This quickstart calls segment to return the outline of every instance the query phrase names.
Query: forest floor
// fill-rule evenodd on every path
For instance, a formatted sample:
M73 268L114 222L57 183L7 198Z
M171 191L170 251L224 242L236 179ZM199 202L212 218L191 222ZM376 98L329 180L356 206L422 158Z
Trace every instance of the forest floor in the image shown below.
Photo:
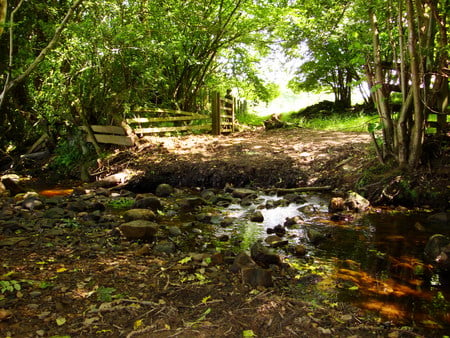
M2 204L0 240L5 241L0 247L0 337L291 337L440 337L444 332L423 327L410 327L382 316L330 298L327 292L313 291L315 279L300 285L288 274L277 270L274 287L253 289L243 284L239 276L231 273L224 257L179 251L164 256L152 253L145 244L129 242L118 237L114 229L105 229L101 223L87 228L78 226L86 215L79 215L78 221L65 221L54 228L41 225L38 216L28 216L12 199L4 198ZM317 131L296 128L289 129L245 131L228 136L197 135L149 138L136 149L125 149L102 163L97 174L142 173L127 183L123 175L115 176L124 185L137 193L152 192L159 183L168 183L178 187L211 187L221 189L225 186L264 188L293 188L301 186L326 186L345 191L354 187L374 161L370 155L370 139L367 134ZM50 201L44 205L53 206L60 202ZM106 193L100 189L96 198ZM8 242L12 238L18 242Z

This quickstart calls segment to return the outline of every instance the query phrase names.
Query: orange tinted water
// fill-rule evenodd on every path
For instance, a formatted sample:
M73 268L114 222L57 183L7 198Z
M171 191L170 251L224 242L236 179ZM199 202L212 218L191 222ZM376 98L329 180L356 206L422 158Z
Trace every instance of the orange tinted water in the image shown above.
M48 190L43 190L39 192L39 194L46 197L61 196L67 196L73 193L73 189L50 189Z

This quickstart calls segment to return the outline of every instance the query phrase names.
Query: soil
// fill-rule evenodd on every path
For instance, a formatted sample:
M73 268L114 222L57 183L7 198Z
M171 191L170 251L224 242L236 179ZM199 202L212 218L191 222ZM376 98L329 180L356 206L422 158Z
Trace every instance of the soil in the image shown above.
M274 287L253 289L242 284L240 276L229 272L229 264L224 257L211 255L207 263L204 259L183 261L189 254L182 252L166 255L155 255L147 251L145 244L125 241L111 229L104 229L97 225L87 228L71 227L67 221L64 228L27 231L27 227L16 229L14 235L26 237L13 246L0 246L0 337L49 337L53 336L88 337L224 337L326 337L421 337L442 336L442 331L407 327L374 313L369 313L329 298L312 288L314 280L302 284L279 270ZM117 181L121 187L138 193L152 192L159 183L168 183L177 187L212 187L222 189L226 186L264 188L328 187L343 191L353 189L365 176L364 170L375 163L371 151L369 135L361 133L327 132L296 128L266 131L250 130L226 136L194 135L176 137L158 137L143 139L140 146L134 149L124 149L101 163L95 175ZM2 240L12 236L0 233Z
M261 129L219 136L203 135L175 137L166 137L146 138L142 140L142 146L135 151L123 152L112 158L103 168L110 166L117 172L119 168L144 172L130 181L127 187L136 192L151 191L160 183L167 183L182 187L206 187L223 188L226 184L238 187L274 188L292 188L308 186L329 186L345 190L353 187L365 168L373 161L368 154L370 150L370 136L365 133L335 132L320 131L298 128L267 130Z

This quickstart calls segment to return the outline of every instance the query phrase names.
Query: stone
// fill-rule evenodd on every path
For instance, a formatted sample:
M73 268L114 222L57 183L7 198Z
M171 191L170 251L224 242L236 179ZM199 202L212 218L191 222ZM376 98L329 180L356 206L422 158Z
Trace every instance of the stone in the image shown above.
M286 229L281 225L276 225L274 228L274 232L277 236L282 237L286 234Z
M23 202L22 200L22 207L31 210L39 210L44 208L44 206L43 202L36 197L34 196L26 198Z
M158 224L150 221L144 220L137 220L125 223L124 223L119 226L119 230L123 236L130 240L135 240L139 239L146 240L152 240L159 228Z
M201 206L207 205L208 203L207 201L200 197L187 197L189 198L185 198L180 201L180 207L185 211L192 211Z
M18 182L17 184L18 177L16 181L16 179L11 177L7 177L3 176L1 179L1 181L4 187L9 191L11 196L14 196L18 194L25 193L26 191Z
M439 268L445 271L450 272L450 238L446 236L439 234L435 234L429 238L425 247L424 252L425 256L428 261L432 263Z
M220 223L220 226L226 228L224 227L228 227L232 225L233 225L233 224L235 220L235 218L231 217L226 217L222 219Z
M171 254L175 252L176 252L176 247L174 243L170 241L164 241L157 243L153 248L153 252L156 253Z
M301 204L306 203L306 199L301 195L294 193L290 193L283 196L284 201L285 200L289 203L294 203Z
M327 238L327 236L326 234L314 229L310 228L308 228L306 232L307 233L307 237L311 243L316 244L314 245L318 244Z
M344 211L345 209L345 200L341 197L334 197L332 198L331 199L328 208L329 212L337 212Z
M249 217L250 221L255 222L262 222L264 221L264 217L261 211L255 211L249 215L251 216Z
M163 183L158 185L155 191L155 195L159 197L167 197L171 195L174 191L174 189L171 185Z
M307 252L306 247L300 244L298 244L293 247L293 254L298 257L302 257L306 255Z
M290 217L285 219L285 221L283 225L288 228L294 228L300 224L302 224L304 223L303 219L299 216L293 216L295 217Z
M148 197L141 198L136 200L132 207L132 208L137 209L150 209L154 211L160 210L164 210L161 202L160 199L154 196L150 196Z
M68 203L66 208L69 210L76 212L92 212L96 210L101 210L101 211L105 210L105 205L97 201L90 202L81 200L76 200L78 201L73 201Z
M281 260L279 256L271 250L263 245L260 240L259 240L252 245L250 249L251 253L251 258L259 265L265 268L267 268L271 265L276 265L281 266Z
M348 210L356 212L363 212L367 210L370 206L370 202L366 199L357 193L355 192L350 191L347 195L346 199L345 200L345 206Z
M288 243L288 241L287 240L283 240L277 235L273 235L266 237L265 241L270 247L275 248L281 247L287 245Z
M429 216L428 218L427 216L427 222L434 224L447 225L449 225L450 221L450 218L449 213L445 212L441 212Z
M272 274L270 270L263 269L259 267L246 267L241 272L243 284L249 285L254 288L263 287L272 287L273 285Z
M131 209L124 212L123 217L126 222L128 222L136 220L145 220L152 221L156 219L156 215L155 214L152 210L148 209Z
M44 212L44 217L47 218L54 219L63 218L65 215L65 210L59 207L54 207L49 209Z
M207 190L203 190L200 195L202 198L208 201L213 201L216 197L216 195L213 190L209 189L205 189Z
M238 198L245 198L251 196L255 196L257 195L256 191L250 189L242 188L234 188L232 191L232 196Z
M169 234L173 237L177 237L181 235L182 233L181 229L179 227L175 226L169 226L168 229Z
M0 181L0 196L4 196L2 195L6 196L10 193L9 192L6 188L4 184Z
M255 261L245 252L241 252L236 256L230 269L232 272L236 273L241 271L242 269L250 267L256 267L257 265Z

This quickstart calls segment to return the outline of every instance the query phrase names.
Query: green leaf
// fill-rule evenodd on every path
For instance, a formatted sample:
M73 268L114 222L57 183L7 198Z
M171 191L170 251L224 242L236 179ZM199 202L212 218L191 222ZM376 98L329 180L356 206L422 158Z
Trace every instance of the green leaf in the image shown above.
M178 261L178 263L183 264L185 264L191 261L192 259L192 257L190 256L188 256Z
M62 317L58 317L56 320L56 324L59 326L61 326L65 324L66 322L66 318Z
M242 332L242 336L245 337L254 337L256 336L252 330L245 330Z

